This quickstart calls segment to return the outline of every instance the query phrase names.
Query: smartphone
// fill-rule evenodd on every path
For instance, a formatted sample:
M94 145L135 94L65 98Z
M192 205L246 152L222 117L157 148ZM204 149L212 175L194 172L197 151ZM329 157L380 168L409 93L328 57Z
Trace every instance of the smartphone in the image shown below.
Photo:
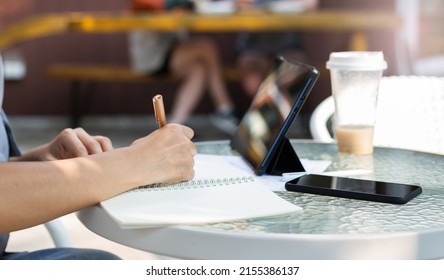
M291 191L347 198L395 204L404 204L422 193L422 187L415 185L388 182L367 180L321 175L308 174L298 178L288 181L285 185L286 190Z

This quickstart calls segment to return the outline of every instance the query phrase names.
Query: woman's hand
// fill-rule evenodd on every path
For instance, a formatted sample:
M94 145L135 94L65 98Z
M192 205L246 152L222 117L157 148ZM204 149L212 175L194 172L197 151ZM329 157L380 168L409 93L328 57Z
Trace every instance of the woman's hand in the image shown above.
M109 138L102 136L90 136L84 129L80 128L73 129L68 128L65 129L59 134L49 143L36 148L32 150L20 157L11 159L15 161L19 160L22 161L45 161L80 157L105 152L113 149L112 144Z
M194 157L197 153L197 149L191 139L194 135L194 131L189 127L177 124L169 124L144 137L137 140L130 146L132 160L136 160L136 164L133 163L132 167L139 172L144 181L143 184L180 182L194 178Z

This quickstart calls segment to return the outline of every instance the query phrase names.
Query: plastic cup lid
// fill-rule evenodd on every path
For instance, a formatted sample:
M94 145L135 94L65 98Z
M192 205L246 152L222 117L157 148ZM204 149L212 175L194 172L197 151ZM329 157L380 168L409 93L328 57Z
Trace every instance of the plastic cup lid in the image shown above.
M381 51L377 52L367 51L346 51L344 52L333 52L330 54L329 61L327 61L326 66L327 69L355 70L366 70L370 71L375 70L383 70L387 68L387 64Z

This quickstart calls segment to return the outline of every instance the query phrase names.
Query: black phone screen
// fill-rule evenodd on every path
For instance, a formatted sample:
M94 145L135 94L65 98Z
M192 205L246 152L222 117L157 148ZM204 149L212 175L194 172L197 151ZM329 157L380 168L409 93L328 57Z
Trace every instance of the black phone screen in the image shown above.
M399 204L403 204L407 202L420 194L422 191L421 187L414 185L387 182L337 177L310 174L288 181L285 186L288 191L305 192L309 193L333 196L348 198L382 202Z
M294 119L300 110L318 77L319 73L314 67L282 57L277 57L273 66L266 78L263 80L249 108L243 117L234 136L231 139L230 143L232 148L239 152L250 164L257 175L263 174L267 168L271 160L277 151Z

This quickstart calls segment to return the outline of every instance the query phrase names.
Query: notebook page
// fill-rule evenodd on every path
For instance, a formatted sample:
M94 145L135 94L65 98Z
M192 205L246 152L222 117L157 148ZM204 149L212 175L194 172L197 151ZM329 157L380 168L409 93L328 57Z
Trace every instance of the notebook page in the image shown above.
M255 179L255 177L227 162L223 156L199 155L196 159L195 167L196 175L192 182L212 179L212 183L200 185L189 182L170 186L146 188L138 189L124 193L101 203L102 207L116 220L121 227L153 227L184 224L191 225L228 221L289 213L301 210L301 208L281 198ZM228 180L232 178L242 178L242 180Z

